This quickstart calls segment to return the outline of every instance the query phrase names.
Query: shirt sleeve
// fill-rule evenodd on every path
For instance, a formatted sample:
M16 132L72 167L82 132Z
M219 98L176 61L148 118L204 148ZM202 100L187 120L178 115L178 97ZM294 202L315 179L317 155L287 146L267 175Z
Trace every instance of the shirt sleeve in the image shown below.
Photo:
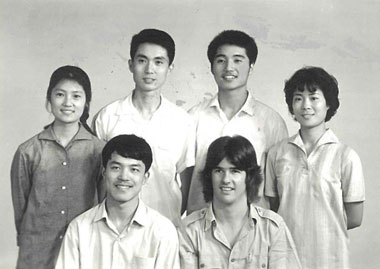
M107 134L105 129L104 128L105 124L102 114L103 116L102 110L100 110L94 117L91 125L92 129L98 138L104 141L107 141Z
M55 269L80 269L79 243L77 226L74 221L69 226L64 237L59 253Z
M272 197L277 197L278 195L276 178L275 167L275 150L270 150L267 157L266 161L265 170L265 181L264 192L265 196Z
M286 225L285 222L281 222L278 230L275 236L274 236L272 244L271 244L268 256L268 268L273 269L285 269L302 268L298 257L294 242L292 238L291 234Z
M169 268L178 269L180 268L179 253L179 246L177 234L175 229L173 225L169 225L161 238L160 244L155 265L155 268L159 269L162 268Z
M188 120L188 124L187 122L186 127L182 132L185 138L183 143L183 147L181 155L176 165L177 174L182 172L187 168L195 165L195 126L193 122L189 116Z
M194 248L192 243L186 232L185 227L182 226L177 229L180 246L179 248L180 260L181 268L188 269L197 269L198 267L198 257L197 253Z
M352 202L359 202L365 200L365 190L364 179L361 161L358 155L354 150L350 149L343 158L344 166L343 164L342 179L343 200L345 203Z
M20 240L21 228L21 224L25 210L26 210L28 200L31 187L31 183L32 177L29 167L29 163L27 158L20 148L16 152L13 159L11 167L11 187L12 197L14 212L15 223L17 234L17 245L19 246Z

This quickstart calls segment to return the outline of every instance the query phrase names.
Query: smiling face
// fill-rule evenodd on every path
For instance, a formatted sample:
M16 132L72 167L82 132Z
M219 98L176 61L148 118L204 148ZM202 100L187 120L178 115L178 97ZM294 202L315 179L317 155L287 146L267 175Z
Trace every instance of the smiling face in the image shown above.
M212 170L211 176L213 189L213 203L216 203L224 205L230 205L239 202L247 203L246 181L246 172L236 168L236 166L231 163L225 158Z
M139 194L149 175L149 173L145 171L145 166L142 161L130 158L126 158L122 156L115 152L113 152L110 159L108 161L106 166L103 171L103 175L105 179L106 183L107 191L107 200L121 204L129 202L133 203L137 203L138 201Z
M305 88L303 91L295 91L293 97L292 107L295 118L301 125L301 130L308 129L318 129L325 130L325 120L327 112L329 108L326 103L326 101L323 93L320 89L316 89L313 93Z
M166 80L168 74L173 67L172 65L169 65L169 60L166 49L159 45L148 43L142 43L138 48L133 59L129 61L129 69L133 74L133 78L136 85L136 90L147 91L151 91L160 90Z
M52 90L50 99L51 111L55 118L55 124L70 124L79 122L81 116L82 116L86 101L85 93L82 86L77 82L73 80L64 79L59 81L56 85Z
M253 66L249 64L249 59L244 48L234 45L222 45L217 49L215 57L212 66L212 72L214 76L216 82L220 90L227 90L246 89L249 75L252 70Z

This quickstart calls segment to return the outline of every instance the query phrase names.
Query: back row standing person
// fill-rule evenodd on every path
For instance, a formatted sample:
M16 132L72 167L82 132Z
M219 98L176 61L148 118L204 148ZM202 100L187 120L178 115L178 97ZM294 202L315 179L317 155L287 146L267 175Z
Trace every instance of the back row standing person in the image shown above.
M207 56L211 64L211 70L218 87L218 93L211 99L203 102L190 110L196 125L196 158L194 172L192 177L187 208L188 214L207 206L202 193L201 174L205 164L208 147L214 140L222 136L240 135L248 139L252 144L256 151L258 163L264 167L266 154L269 148L283 139L289 137L285 123L279 114L269 107L255 99L248 90L247 83L257 58L258 50L254 39L244 32L232 30L225 30L215 37L208 46ZM263 189L261 185L259 195L262 199L257 203L267 208L268 206L262 198Z
M151 145L153 153L153 162L150 172L150 178L142 190L141 195L143 201L148 205L170 219L176 225L180 223L182 195L178 179L178 174L183 182L182 187L185 206L192 169L191 168L194 164L194 140L191 136L193 130L191 118L184 110L171 103L160 94L168 75L174 67L173 63L175 52L175 44L172 38L164 31L153 29L146 29L131 38L129 69L133 75L135 86L131 94L112 103L100 110L94 118L93 127L98 137L106 141L120 134L134 134L143 138Z
M16 269L27 269L54 268L63 237L68 225L72 219L103 200L105 193L105 188L101 174L101 153L104 143L93 135L86 121L89 115L89 109L91 98L91 85L88 75L81 69L74 66L63 66L52 72L46 98L47 109L54 115L54 121L43 129L44 130L19 146L14 156L11 169L11 182L12 196L17 234L17 243L19 250Z
M331 129L326 128L326 122L330 120L339 108L338 90L338 83L334 77L321 68L317 67L306 67L297 71L285 84L285 97L290 112L301 126L298 133L276 145L269 151L267 160L265 190L265 195L269 197L271 209L277 212L283 217L289 228L294 239L303 268L350 268L349 263L348 235L347 230L360 226L363 214L364 190L364 180L360 158L354 150L339 141Z

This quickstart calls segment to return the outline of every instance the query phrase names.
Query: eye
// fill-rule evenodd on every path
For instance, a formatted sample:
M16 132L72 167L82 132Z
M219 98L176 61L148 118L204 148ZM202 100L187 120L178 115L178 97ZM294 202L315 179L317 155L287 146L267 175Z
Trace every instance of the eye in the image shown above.
M216 63L220 64L225 62L226 61L222 58L218 58L215 60L215 64Z
M138 63L142 64L146 62L147 61L143 58L138 58L137 61Z
M211 171L214 173L220 173L223 171L219 168L215 168Z
M319 98L315 96L314 96L310 98L312 99L310 100L315 101L319 99Z
M74 96L74 99L78 99L82 98L82 95L80 94L74 94L73 98Z
M302 100L302 98L297 96L296 96L294 97L293 98L293 102L298 102Z
M236 59L235 58L234 63L241 63L243 61L240 59Z
M120 170L120 167L115 165L114 165L109 168L113 171L117 171Z
M131 168L131 171L134 173L139 173L140 171L140 169L135 167Z
M159 60L155 61L156 66L157 65L161 65L165 63L161 60Z
M57 97L62 97L65 95L61 92L56 92L55 95Z
M237 169L231 169L231 173L234 174L240 174L241 172L241 170Z

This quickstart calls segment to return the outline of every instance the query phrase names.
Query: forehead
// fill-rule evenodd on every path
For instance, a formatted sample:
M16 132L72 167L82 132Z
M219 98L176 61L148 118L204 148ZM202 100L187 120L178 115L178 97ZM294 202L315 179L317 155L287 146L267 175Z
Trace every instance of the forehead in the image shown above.
M217 166L217 167L224 168L234 168L237 166L232 163L225 157L226 158L223 158Z
M135 57L142 56L144 56L148 58L163 58L168 59L168 56L167 51L165 48L160 45L152 43L143 43L139 45L136 51Z
M217 48L215 57L222 56L239 56L248 57L245 48L235 45L230 44L226 44L219 46L218 49Z
M107 163L107 166L111 164L118 164L124 166L139 166L145 168L145 167L144 163L140 160L135 159L127 157L122 156L116 152L113 152L110 157L110 158Z
M67 79L65 78L63 79L62 79L54 86L53 91L56 90L73 91L77 91L84 92L82 85L81 85L76 81L71 79Z
M312 95L316 94L318 95L323 94L322 90L317 86L308 86L306 85L302 88L298 88L294 91L293 95Z

